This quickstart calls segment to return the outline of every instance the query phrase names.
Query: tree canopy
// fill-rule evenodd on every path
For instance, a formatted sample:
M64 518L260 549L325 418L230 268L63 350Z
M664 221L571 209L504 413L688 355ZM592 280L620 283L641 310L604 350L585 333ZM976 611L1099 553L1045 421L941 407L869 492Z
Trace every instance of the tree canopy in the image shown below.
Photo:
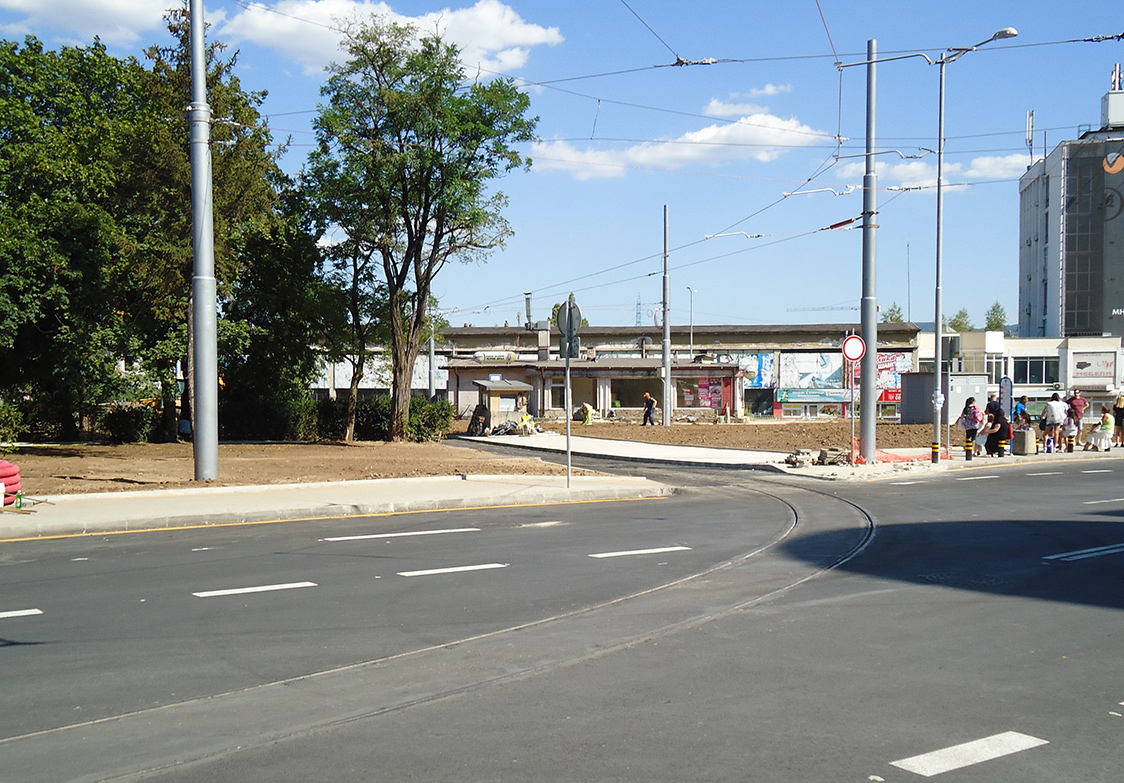
M32 423L71 440L111 403L129 403L146 398L161 398L166 418L163 434L174 437L177 384L173 371L178 360L188 355L188 320L192 266L189 150L184 108L190 101L189 28L184 10L167 16L172 43L146 50L148 67L134 58L114 59L100 42L48 52L37 39L0 43L0 306L0 362L7 370L0 382L0 400L19 400ZM276 191L285 185L273 159L278 154L256 109L264 96L243 91L234 73L236 56L224 56L222 43L208 46L208 97L215 118L214 173L215 256L227 352L241 350L251 319L260 318L262 308L288 306L251 283L250 269L299 252L305 263L286 266L314 279L319 255L313 241L294 238L309 226L284 217ZM289 350L285 358L302 376L301 389L306 390L310 368L307 324L300 326L304 354ZM294 339L275 336L268 345L293 347Z
M1005 310L997 299L985 313L985 329L991 331L1005 331L1007 323L1007 315Z
M397 440L405 435L414 362L427 327L427 308L433 279L449 261L480 260L502 245L512 230L500 212L507 202L502 193L489 191L492 180L511 170L531 165L512 145L532 140L537 119L528 117L529 98L508 78L469 82L456 47L435 35L418 36L414 27L376 20L351 26L345 37L346 62L332 65L315 126L318 144L309 161L307 180L325 230L335 226L346 238L328 250L333 264L353 267L355 274L371 275L367 264L376 263L386 292L388 329L392 359L394 416L390 438Z

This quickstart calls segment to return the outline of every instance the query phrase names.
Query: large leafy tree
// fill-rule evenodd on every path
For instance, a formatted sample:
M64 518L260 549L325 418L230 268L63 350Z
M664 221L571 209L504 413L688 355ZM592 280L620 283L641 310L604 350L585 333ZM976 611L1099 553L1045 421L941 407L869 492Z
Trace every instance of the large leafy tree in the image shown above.
M280 179L277 219L259 228L242 232L233 245L235 254L251 259L231 284L231 295L225 309L220 355L223 384L219 397L224 436L281 439L308 437L312 411L309 386L318 369L318 356L314 344L322 340L327 286L320 276L321 254L310 226L311 215L302 193L286 179Z
M167 20L172 44L151 47L144 53L151 66L144 71L141 88L152 122L134 133L129 168L121 180L118 195L129 240L116 271L119 288L129 296L125 312L144 349L141 358L162 385L165 436L173 434L176 386L173 372L176 360L188 357L189 321L193 267L191 185L188 131L184 108L191 101L190 22L184 9L170 11ZM208 101L213 118L212 151L215 274L221 303L230 303L232 284L252 260L244 251L246 234L260 234L276 221L276 153L270 151L271 137L257 110L266 94L244 92L235 73L237 54L227 55L223 43L211 41L206 48Z
M97 40L91 47L45 51L39 41L30 37L22 44L0 41L0 366L6 368L0 385L10 396L31 399L34 420L68 439L76 438L84 419L120 393L121 376L114 369L116 358L128 356L132 348L110 270L126 240L114 199L119 171L128 164L132 130L145 123L147 115L138 88L144 73L136 61L111 58Z
M412 371L427 327L427 308L433 279L450 260L480 260L512 234L501 213L506 197L489 189L493 179L514 169L531 165L512 146L532 139L537 119L528 117L529 99L510 79L468 82L457 48L436 36L419 37L413 27L377 21L352 25L345 37L346 63L333 65L322 94L326 100L315 123L318 145L309 160L308 184L315 194L324 228L334 227L347 238L333 246L330 258L341 275L365 275L369 291L377 276L385 288L393 381L393 416L390 439L403 439L408 421ZM358 307L351 310L352 330L363 315Z

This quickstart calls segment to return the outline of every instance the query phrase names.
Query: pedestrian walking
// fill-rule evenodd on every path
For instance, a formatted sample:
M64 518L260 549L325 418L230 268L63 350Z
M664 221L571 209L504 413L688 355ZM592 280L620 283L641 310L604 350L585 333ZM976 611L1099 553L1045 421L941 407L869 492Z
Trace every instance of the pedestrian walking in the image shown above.
M642 426L649 425L655 426L654 414L656 406L656 400L647 392L645 392L643 401L644 407Z

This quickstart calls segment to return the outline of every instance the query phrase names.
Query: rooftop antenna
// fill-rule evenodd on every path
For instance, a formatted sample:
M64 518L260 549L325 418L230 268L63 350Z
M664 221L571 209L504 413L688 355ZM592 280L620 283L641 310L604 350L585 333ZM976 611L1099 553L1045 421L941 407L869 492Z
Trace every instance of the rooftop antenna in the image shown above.
M1114 91L1121 91L1122 87L1122 75L1120 63L1117 63L1112 74L1112 80L1111 89Z
M1031 164L1033 164L1034 150L1034 110L1028 110L1026 117L1026 142L1031 158Z
M635 316L635 326L642 326L642 302L640 294L638 294L636 305Z

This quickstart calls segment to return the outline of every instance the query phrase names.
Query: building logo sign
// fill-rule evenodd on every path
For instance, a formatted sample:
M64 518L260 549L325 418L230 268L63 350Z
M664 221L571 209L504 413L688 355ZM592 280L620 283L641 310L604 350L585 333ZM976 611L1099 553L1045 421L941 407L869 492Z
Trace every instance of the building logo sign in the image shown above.
M1117 174L1124 171L1124 156L1116 152L1112 152L1105 156L1102 164L1105 172L1111 174Z
M1074 370L1072 375L1073 379L1094 379L1115 380L1116 352L1101 352L1099 353L1082 353L1074 355Z

